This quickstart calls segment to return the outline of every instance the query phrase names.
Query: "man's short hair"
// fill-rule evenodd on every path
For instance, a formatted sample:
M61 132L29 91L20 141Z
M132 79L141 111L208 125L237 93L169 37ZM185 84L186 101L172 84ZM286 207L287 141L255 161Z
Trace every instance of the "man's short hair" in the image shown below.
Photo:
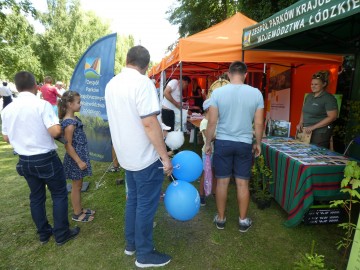
M147 49L144 47L140 45L130 48L127 54L126 63L140 68L143 69L149 64L150 60L150 55Z
M229 67L229 73L234 74L241 74L243 75L247 73L247 68L246 64L240 61L235 61L231 63Z
M183 81L187 81L190 85L191 81L190 77L186 76L183 76L182 79Z
M3 86L7 86L9 84L5 81L3 81L2 84Z
M47 76L44 78L44 82L47 84L51 84L52 82L52 77L51 76Z
M25 71L20 71L22 72L18 72L15 76L14 79L16 87L19 92L28 90L32 90L36 84L36 81L34 76L32 73Z

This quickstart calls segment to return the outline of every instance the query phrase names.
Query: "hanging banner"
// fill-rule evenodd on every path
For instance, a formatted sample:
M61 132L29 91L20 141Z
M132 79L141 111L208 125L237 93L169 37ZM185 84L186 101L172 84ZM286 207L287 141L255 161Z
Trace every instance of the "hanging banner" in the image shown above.
M339 0L302 0L275 14L259 23L243 29L243 48L248 49L254 48L281 38L292 35L339 20L360 12L360 5L359 1Z
M82 56L78 62L71 79L69 89L80 93L81 97L81 106L80 117L84 125L84 129L87 136L90 155L90 159L98 161L112 161L111 152L112 148L109 127L107 119L104 95L106 85L114 75L114 69L116 45L116 41L117 35L114 33L99 39L90 46Z
M290 101L291 79L291 70L289 67L285 67L273 65L271 65L270 70L270 75L268 96L267 103L267 115L269 115L272 120L282 120L289 121L290 115Z

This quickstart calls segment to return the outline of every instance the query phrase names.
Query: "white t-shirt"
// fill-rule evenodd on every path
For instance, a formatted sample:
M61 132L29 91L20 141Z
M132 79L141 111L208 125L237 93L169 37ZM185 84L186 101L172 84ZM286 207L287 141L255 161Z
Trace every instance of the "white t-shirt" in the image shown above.
M173 79L167 84L167 88L169 86L171 90L171 95L175 101L180 102L180 88L179 81L175 79ZM179 111L179 109L173 104L164 96L162 104L165 107L174 111Z
M136 70L131 68L123 68L121 73L111 79L107 85L105 91L105 98L107 113L113 145L120 165L125 169L131 171L139 171L149 166L157 160L159 156L145 132L144 127L141 119L151 115L158 115L160 112L159 103L155 87L153 83L147 76L143 75Z
M61 96L67 91L63 88L60 88L59 90L57 87L57 91ZM60 100L62 98L58 97L57 96L57 100Z
M0 86L0 96L6 96L4 97L11 96L12 96L12 92L11 92L10 88L9 88L6 86Z
M201 133L203 138L204 144L202 148L202 152L205 153L205 150L206 138L205 134L204 134L207 128L208 122L209 121L205 118L200 122L200 126L199 129ZM214 152L214 144L215 143L211 142L212 152Z
M18 97L1 112L2 122L2 134L9 136L10 143L18 154L28 156L47 153L58 148L47 129L60 123L57 116L56 116L50 103L44 100L38 98L33 94L27 91L19 93Z

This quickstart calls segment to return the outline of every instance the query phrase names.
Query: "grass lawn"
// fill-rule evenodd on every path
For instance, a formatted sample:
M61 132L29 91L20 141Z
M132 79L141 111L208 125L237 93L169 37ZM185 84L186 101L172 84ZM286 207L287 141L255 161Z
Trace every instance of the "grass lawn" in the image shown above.
M343 232L335 225L306 226L302 224L294 228L283 227L287 214L273 201L270 209L259 210L251 203L249 213L255 223L247 233L239 233L238 228L238 215L234 185L230 185L227 212L227 222L225 230L217 230L212 221L216 210L215 201L211 196L207 200L207 205L201 208L199 213L192 221L180 222L173 219L167 214L163 202L161 202L155 219L157 225L154 230L154 240L157 250L170 254L173 259L164 269L293 269L294 262L299 260L302 254L309 253L312 241L316 241L315 252L325 256L327 269L341 269L341 255L334 244L339 241ZM95 221L88 223L77 223L70 220L71 226L81 226L81 231L77 239L60 247L56 246L53 237L47 245L40 245L29 209L29 190L25 180L16 173L15 168L18 157L13 155L12 147L5 143L0 136L0 174L1 184L0 207L0 269L135 269L135 258L124 255L123 251L125 243L124 236L125 185L116 185L115 180L123 177L123 173L107 173L104 178L104 184L99 189L95 189L96 184L110 163L92 162L94 176L84 179L90 182L90 189L82 195L83 205L96 210ZM46 205L49 219L52 223L51 199L49 193ZM194 149L192 145L186 144L183 149L194 150L200 153L200 147ZM63 146L59 145L58 154L63 159L64 151ZM166 179L163 186L164 191L169 183ZM69 218L72 212L69 197ZM198 182L193 183L198 187Z

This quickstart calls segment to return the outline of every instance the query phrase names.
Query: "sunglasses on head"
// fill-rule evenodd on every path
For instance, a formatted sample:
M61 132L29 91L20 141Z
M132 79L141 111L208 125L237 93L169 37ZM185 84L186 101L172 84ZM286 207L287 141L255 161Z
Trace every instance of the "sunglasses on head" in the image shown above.
M311 77L314 79L322 79L322 76L318 74L315 74Z

